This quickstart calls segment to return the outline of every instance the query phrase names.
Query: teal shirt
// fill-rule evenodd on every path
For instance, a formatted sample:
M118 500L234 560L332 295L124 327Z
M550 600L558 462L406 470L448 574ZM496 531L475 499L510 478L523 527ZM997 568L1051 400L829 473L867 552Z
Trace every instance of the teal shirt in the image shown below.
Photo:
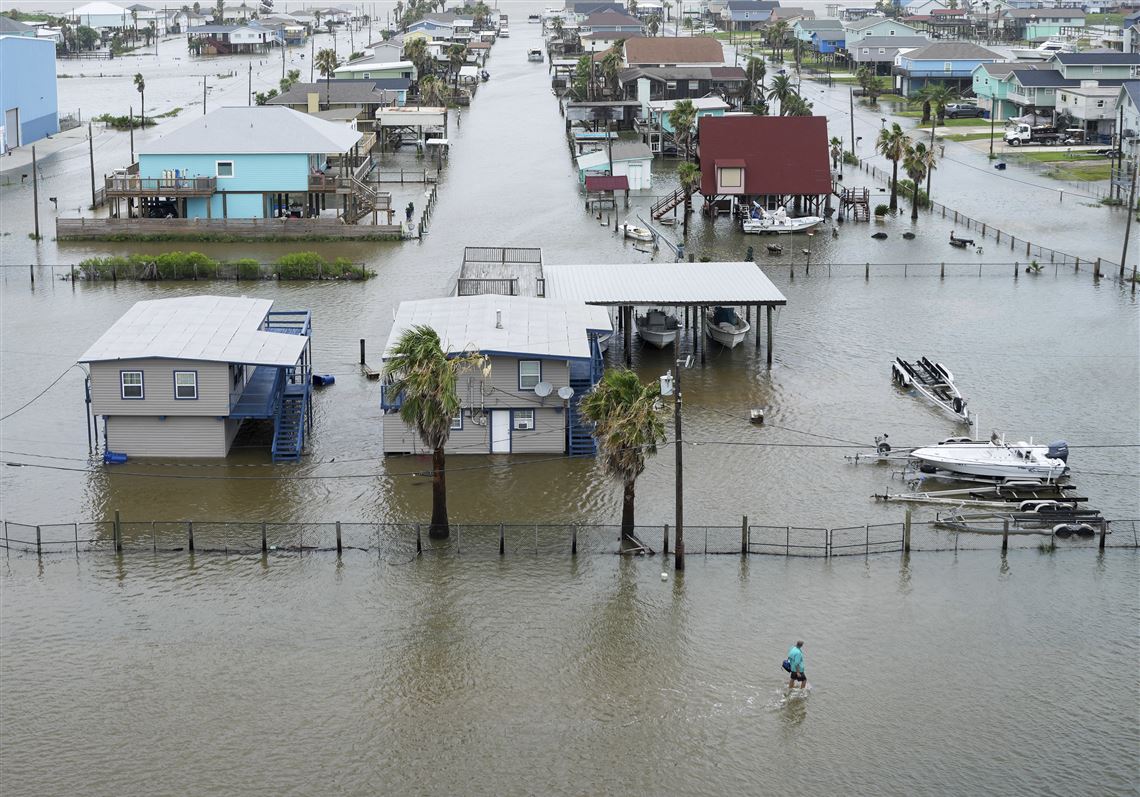
M793 672L802 673L804 672L804 665L803 654L800 648L795 646L792 646L789 651L787 657L790 663Z

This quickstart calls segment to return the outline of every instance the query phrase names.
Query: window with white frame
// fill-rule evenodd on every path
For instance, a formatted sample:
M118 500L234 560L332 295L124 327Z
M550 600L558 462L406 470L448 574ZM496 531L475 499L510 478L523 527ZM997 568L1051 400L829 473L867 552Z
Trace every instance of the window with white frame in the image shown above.
M175 399L180 400L196 400L198 397L198 383L197 379L198 375L196 371L174 371L174 383Z
M462 410L452 418L450 428L453 431L459 431L463 429L463 415Z
M216 176L219 178L229 178L234 177L234 161L216 161Z
M527 410L514 410L513 415L513 429L517 431L530 430L534 430L535 426L535 412L532 408Z
M121 398L126 399L144 399L144 392L143 371L120 371L121 385Z
M944 72L948 73L953 71L953 62L948 61L944 63L944 68L943 66Z
M698 91L700 88L700 80L689 80L689 91Z
M883 55L886 53L886 48L878 48L878 54Z
M865 55L869 54L870 50L866 47L864 47L863 49L862 47L862 54Z
M541 360L519 360L518 385L520 391L527 390L534 390L535 386L541 381Z

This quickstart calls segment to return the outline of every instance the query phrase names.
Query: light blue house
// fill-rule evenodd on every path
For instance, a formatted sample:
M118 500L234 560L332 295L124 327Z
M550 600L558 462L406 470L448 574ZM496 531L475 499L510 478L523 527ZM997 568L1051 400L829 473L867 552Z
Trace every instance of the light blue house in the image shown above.
M939 83L949 85L961 91L972 87L974 70L982 63L991 63L1005 60L997 53L969 42L938 41L914 50L900 51L895 60L894 71L897 87L902 95L909 97L928 83Z
M53 40L3 35L0 39L0 107L3 111L3 134L0 138L0 152L31 143L59 131L55 58L55 45Z
M820 19L814 20L802 19L795 22L792 27L793 36L800 41L822 54L831 53L844 47L846 36L846 32L841 21L837 19Z
M173 216L191 218L268 218L290 215L310 216L324 206L323 195L340 193L342 179L352 185L350 180L325 168L329 156L347 154L363 137L353 126L325 121L280 105L220 108L139 149L137 176L130 174L111 178L107 196L129 196L177 201L177 207L165 206Z
M845 45L844 31L840 30L838 31L814 31L811 35L811 41L812 49L822 55L831 54L843 49Z
M861 40L870 37L914 37L923 35L917 28L890 18L870 16L844 23L846 48L849 49Z
M675 132L670 119L670 115L676 104L677 100L665 100L647 102L650 127L659 125L663 131L671 135ZM708 116L722 117L732 107L719 96L697 97L690 100L697 112L697 119Z

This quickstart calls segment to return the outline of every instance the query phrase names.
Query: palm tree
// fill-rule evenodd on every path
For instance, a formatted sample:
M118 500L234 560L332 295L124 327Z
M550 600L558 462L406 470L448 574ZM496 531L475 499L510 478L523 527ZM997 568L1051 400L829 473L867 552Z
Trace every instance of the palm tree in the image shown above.
M774 46L777 50L777 56L782 62L784 55L784 49L786 44L789 27L787 22L783 20L779 20L772 25L770 29L774 40Z
M689 217L692 211L691 195L700 187L701 175L700 165L686 160L678 166L678 176L681 186L685 192L685 204L683 222L683 238L687 239L689 224Z
M918 218L920 182L935 168L935 159L933 151L927 148L924 143L918 142L912 146L908 146L904 155L903 168L913 183L911 220L915 222Z
M438 539L446 538L449 533L446 500L445 461L444 448L449 438L453 419L462 411L457 389L457 380L460 375L483 365L485 360L477 353L449 358L443 350L437 333L430 326L416 325L403 332L392 351L392 357L384 365L384 377L392 379L388 388L392 395L403 397L399 413L404 423L415 430L425 446L432 450L432 471L433 481L432 512L429 536Z
M755 57L750 57L746 63L745 70L747 80L746 89L746 102L749 106L755 104L756 95L758 89L760 96L763 96L764 90L764 82L766 75L766 67L762 59Z
M431 75L427 75L418 81L418 88L420 101L423 105L430 106L442 106L444 103L444 86L443 81L436 77Z
M898 123L894 123L888 128L883 126L876 141L876 150L893 163L893 171L889 206L892 211L896 211L898 206L897 195L898 170L899 162L904 156L911 142Z
M314 62L320 74L326 78L326 100L331 103L331 78L340 64L335 51L329 48L325 48L318 51Z
M943 83L927 83L922 90L925 100L931 108L931 122L929 150L933 151L935 144L935 124L944 124L946 107L960 98L960 93L957 88ZM931 175L928 169L927 176L927 192L929 196Z
M632 370L621 368L607 370L596 386L581 399L580 410L583 416L595 425L594 435L599 449L598 460L602 471L623 484L621 535L623 541L634 539L635 519L635 481L645 468L647 457L656 453L658 443L665 440L665 427L661 419L660 392L656 384L643 385Z
M140 95L140 108L141 126L145 129L145 81L142 73L136 73L133 79L133 83Z
M656 14L649 15L647 22L647 26L650 37L657 36L661 25L661 20L660 16Z
M788 116L809 116L813 115L813 104L803 99L803 97L796 93L792 93L787 99L786 104L781 104L781 114ZM786 113L784 112L786 107Z
M690 160L690 147L698 116L698 111L690 99L682 99L676 101L668 116L669 122L674 131L673 135L678 144L683 144L686 160Z
M780 116L786 115L788 98L797 95L789 77L785 75L776 75L766 96L769 101L778 100L780 104Z
M467 47L459 43L451 45L448 49L447 54L450 67L454 75L454 80L456 88L458 88L459 74L461 68L465 62L468 54Z
M560 16L557 16L552 19L551 28L552 32L557 39L561 41L565 30L563 21Z
M838 137L832 137L829 142L830 154L832 161L833 169L838 169L839 161L843 154L843 141Z
M416 69L416 73L418 78L430 75L431 71L430 67L431 57L427 47L426 41L423 37L417 36L404 44L404 55L406 59L412 62Z
M620 87L618 75L621 68L624 45L624 40L617 40L606 53L601 62L601 69L604 82L612 97L616 97Z

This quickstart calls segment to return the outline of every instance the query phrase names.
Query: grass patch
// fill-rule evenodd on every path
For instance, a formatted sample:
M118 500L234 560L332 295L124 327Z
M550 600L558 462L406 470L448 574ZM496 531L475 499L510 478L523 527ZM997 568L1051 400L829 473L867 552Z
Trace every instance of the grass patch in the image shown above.
M198 252L171 251L159 254L142 254L89 258L78 265L84 278L94 280L118 279L161 280L262 279L299 280L361 280L375 276L375 272L341 257L330 261L313 252L297 252L282 256L274 264L263 264L249 258L232 261L219 261Z
M1094 165L1090 164L1079 164L1057 163L1045 174L1050 177L1056 179L1080 182L1088 182L1107 181L1111 175L1111 165L1107 163Z
M1024 159L1047 163L1060 162L1085 161L1107 161L1106 157L1093 152L1078 151L1076 152L1061 151L1052 151L1025 153L1018 156Z
M984 119L974 118L948 118L935 125L938 127L982 127L989 128L989 121ZM896 115L914 117L919 119L917 126L929 129L930 122L921 122L922 111L913 111L909 112L896 113Z
M176 116L183 111L183 107L177 107L161 114L157 114L147 118L161 119L164 118L172 118Z
M1098 25L1123 26L1125 15L1120 13L1107 13L1103 14L1085 14L1086 25Z
M943 137L949 140L959 142L983 140L988 140L991 135L989 132L981 132L977 133L961 133L949 134ZM999 131L995 131L993 135L996 141L1002 141L1002 135Z
M118 116L105 113L98 116L94 117L92 121L103 123L116 130L128 130L132 128L151 127L156 125L155 117L149 115L144 119L137 115L133 116L124 115Z

